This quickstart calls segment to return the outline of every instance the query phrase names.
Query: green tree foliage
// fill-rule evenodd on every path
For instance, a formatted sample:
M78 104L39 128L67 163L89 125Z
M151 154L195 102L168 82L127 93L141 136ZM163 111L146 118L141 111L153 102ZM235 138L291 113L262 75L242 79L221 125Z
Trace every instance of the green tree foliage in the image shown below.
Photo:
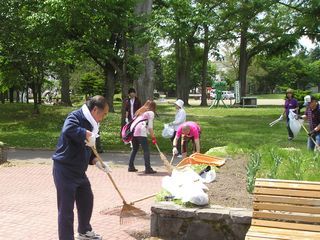
M89 73L85 73L81 78L80 85L80 89L83 94L85 94L86 98L91 96L98 95L102 95L103 93L104 84L104 80L102 76L94 72L87 72Z

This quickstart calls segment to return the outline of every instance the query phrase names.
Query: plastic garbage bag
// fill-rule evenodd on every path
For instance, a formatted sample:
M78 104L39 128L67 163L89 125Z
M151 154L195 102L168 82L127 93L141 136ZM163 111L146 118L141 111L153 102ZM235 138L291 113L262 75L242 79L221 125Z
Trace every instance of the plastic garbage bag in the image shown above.
M216 177L216 173L214 169L209 170L211 171L204 172L200 175L202 179L203 182L206 183L210 183L214 181L215 181Z
M166 138L170 138L173 137L174 132L174 128L168 124L164 124L164 128L162 132L162 137Z
M190 202L197 205L204 205L208 204L209 200L208 195L200 188L195 186L197 186L198 185L191 182L189 182L184 185L183 186L181 190L182 194L182 199L181 197L182 202Z
M204 205L208 203L208 196L204 191L209 189L204 185L202 177L189 167L186 167L182 169L174 169L171 176L167 176L162 179L162 187L172 195L175 196L175 199L181 199L184 203L189 201L197 205Z
M301 128L301 121L300 123L297 115L297 114L294 113L292 109L290 109L289 112L289 126L295 138L297 136Z

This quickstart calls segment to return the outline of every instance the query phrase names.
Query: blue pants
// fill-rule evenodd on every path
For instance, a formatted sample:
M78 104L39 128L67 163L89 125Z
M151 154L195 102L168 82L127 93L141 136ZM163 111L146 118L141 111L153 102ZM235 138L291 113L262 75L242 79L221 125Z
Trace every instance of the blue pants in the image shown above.
M85 233L88 231L92 231L92 226L91 228L90 222L93 206L93 194L91 188L90 182L85 174L80 177L76 177L72 176L72 173L68 173L68 170L62 169L60 165L59 167L54 166L53 171L53 177L57 192L58 218L58 224L59 240L74 240L74 225L73 227L74 219L74 215L73 211L75 201L76 205L78 214L78 233Z
M318 144L319 146L320 144L320 134L317 134L313 139L315 140L313 141L312 140L311 138L310 140L311 137L308 138L307 146L308 150L314 151L315 147L315 146L314 141Z

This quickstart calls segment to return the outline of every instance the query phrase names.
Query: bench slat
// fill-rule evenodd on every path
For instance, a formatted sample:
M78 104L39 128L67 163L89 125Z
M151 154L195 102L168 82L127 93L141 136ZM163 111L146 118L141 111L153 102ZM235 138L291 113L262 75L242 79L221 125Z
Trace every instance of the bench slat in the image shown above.
M268 219L283 220L292 221L296 221L308 223L320 223L320 215L316 216L310 216L304 215L306 216L287 214L276 213L266 212L258 212L254 211L253 213L253 217L256 219L262 219L260 218Z
M307 238L318 239L320 238L320 233L318 232L303 231L295 230L289 229L291 230L283 229L272 228L266 227L257 226L253 226L249 229L248 233L258 232L263 233L267 233L287 236L285 235L301 237Z
M253 209L256 210L268 210L283 211L288 212L303 213L320 214L320 208L318 207L303 206L291 205L284 204L266 203L256 203L256 201L253 205Z
M256 219L252 219L252 225L255 226L260 226L276 228L283 229L287 229L300 230L309 231L320 232L320 225L302 224L297 223L293 223L274 221L260 220Z
M277 182L263 181L259 181L255 183L256 188L257 187L265 187L280 188L287 189L306 190L315 190L320 191L320 185L318 184L313 184L307 183L309 184L301 183L295 183Z
M263 195L261 194L270 195L285 196L302 197L309 198L320 199L320 191L313 191L295 190L281 189L265 188L255 187L254 191L254 195L255 194Z
M299 197L290 197L284 196L278 197L280 196L262 195L255 195L254 197L254 201L257 202L261 202L280 203L284 203L300 205L319 206L320 206L320 199L303 198Z
M313 240L318 238L312 238L314 237L308 238L299 236L289 235L278 235L273 233L269 233L253 232L248 232L248 236L250 237L254 237L256 239L270 239L293 240L301 240L311 239Z
M320 239L319 237L313 236L308 237L304 236L299 236L292 234L289 235L288 233L284 234L285 235L272 233L256 232L248 232L248 237L253 237L251 238L245 238L248 239L273 239L290 240L316 240Z
M266 182L283 183L289 183L298 184L315 185L320 185L320 182L314 181L308 181L292 180L275 179L273 179L257 178L255 182L255 183L262 182Z

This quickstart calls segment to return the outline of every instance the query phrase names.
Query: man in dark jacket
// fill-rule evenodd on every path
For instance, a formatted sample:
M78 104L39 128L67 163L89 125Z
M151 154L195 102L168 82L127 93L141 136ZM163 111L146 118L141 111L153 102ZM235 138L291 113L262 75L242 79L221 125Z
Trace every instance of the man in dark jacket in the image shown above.
M128 92L129 98L125 100L125 102L126 120L125 118L126 123L127 123L133 119L136 111L141 107L141 103L139 99L136 96L136 92L134 88L130 88Z
M74 240L74 226L73 228L74 216L73 210L75 201L78 213L78 234L77 239L102 239L101 236L93 232L90 223L90 219L92 214L93 204L93 195L90 183L85 173L89 164L96 165L101 168L97 160L93 154L90 147L94 147L96 136L98 138L99 124L108 113L109 108L105 98L101 96L95 96L86 102L81 108L70 113L64 123L60 137L58 142L56 151L53 156L53 175L54 181L57 191L58 219L58 224L59 240ZM109 171L107 166L104 171Z

